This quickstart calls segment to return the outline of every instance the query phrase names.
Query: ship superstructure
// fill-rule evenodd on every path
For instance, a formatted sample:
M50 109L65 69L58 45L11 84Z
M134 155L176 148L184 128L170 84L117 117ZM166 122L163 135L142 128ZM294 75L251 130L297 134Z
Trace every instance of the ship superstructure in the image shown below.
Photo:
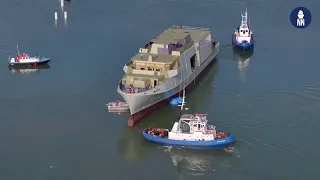
M184 26L172 26L157 37L153 39L142 48L140 48L138 53L125 65L123 69L125 73L118 86L117 91L129 105L131 116L127 125L132 125L137 121L151 112L162 102L169 100L185 88L192 84L196 84L195 80L206 67L213 62L214 57L219 53L219 43L212 42L213 36L210 30L206 28L200 28Z

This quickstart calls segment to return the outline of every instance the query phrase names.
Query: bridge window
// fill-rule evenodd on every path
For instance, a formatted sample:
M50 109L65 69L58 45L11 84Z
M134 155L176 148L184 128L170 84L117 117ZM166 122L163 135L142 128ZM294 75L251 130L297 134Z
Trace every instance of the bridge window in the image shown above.
M161 69L156 69L156 71L161 71Z
M147 70L152 71L152 68L150 67L147 68L149 69Z
M141 70L145 70L145 68L141 68Z
M157 80L154 80L154 87L158 86L157 85Z

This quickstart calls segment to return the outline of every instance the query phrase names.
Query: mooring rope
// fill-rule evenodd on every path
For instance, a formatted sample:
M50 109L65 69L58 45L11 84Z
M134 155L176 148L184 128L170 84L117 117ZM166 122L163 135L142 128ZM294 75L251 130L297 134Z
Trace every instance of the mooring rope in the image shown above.
M134 123L134 127L139 131L142 132L144 130L139 129Z

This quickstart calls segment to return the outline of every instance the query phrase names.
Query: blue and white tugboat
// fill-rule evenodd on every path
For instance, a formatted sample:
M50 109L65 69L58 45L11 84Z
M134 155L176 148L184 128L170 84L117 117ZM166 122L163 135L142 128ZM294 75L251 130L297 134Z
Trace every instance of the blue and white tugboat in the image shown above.
M51 58L36 56L29 56L28 54L24 53L20 54L18 46L17 45L17 49L18 53L16 57L17 58L11 57L9 56L8 62L9 66L18 66L31 65L36 66L42 64L47 64L51 59Z
M250 27L250 22L249 24L247 23L248 19L247 12L247 8L244 14L241 14L242 19L241 24L233 33L232 38L232 44L235 49L242 51L248 51L253 49L254 47L254 42L253 35L252 31Z
M144 138L155 143L182 148L191 149L219 149L227 147L235 142L235 137L227 133L221 132L217 132L214 125L208 125L207 114L184 114L180 116L179 122L175 122L173 126L171 131L167 129L163 128L148 128L142 131Z

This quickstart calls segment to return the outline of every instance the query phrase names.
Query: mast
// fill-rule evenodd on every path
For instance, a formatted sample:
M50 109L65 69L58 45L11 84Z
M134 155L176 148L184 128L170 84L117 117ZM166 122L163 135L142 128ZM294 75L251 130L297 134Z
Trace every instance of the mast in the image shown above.
M179 92L179 96L180 98L182 87L182 82L183 74L182 76L183 71L182 70L182 66L181 68L181 74L180 72L181 75L180 80L181 82L179 86L180 86Z
M184 106L185 104L186 106L185 95L185 83L183 83L183 95L181 105L177 105L181 107L181 112L183 110ZM185 67L187 70L187 65L185 53L184 54L184 58L186 65L185 63ZM183 82L185 82L184 79ZM182 75L182 70L181 73Z
M184 105L186 105L185 96L185 88L183 91L183 95L181 105L177 105L180 106L181 106L181 112L183 109Z
M241 14L242 20L241 25L247 25L247 8L244 14Z
M18 56L20 54L18 45L17 44L17 48Z

